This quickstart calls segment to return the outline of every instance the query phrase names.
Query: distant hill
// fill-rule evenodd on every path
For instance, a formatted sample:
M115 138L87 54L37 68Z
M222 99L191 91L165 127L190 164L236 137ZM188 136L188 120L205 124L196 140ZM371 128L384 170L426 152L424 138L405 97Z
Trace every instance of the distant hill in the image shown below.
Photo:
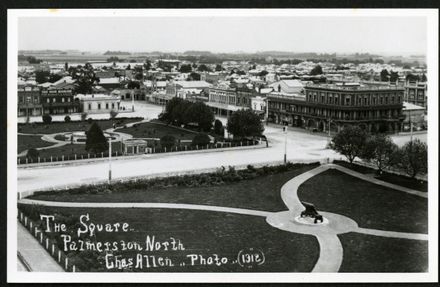
M131 55L131 53L123 51L107 51L102 55L111 55L109 56L118 55Z

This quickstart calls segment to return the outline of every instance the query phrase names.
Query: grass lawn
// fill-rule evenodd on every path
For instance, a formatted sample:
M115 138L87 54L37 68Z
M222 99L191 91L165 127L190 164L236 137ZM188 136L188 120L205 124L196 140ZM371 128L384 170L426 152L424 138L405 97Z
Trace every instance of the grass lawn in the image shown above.
M89 121L73 121L68 123L64 122L53 122L49 124L40 123L20 124L18 126L18 133L39 134L49 134L65 132L76 131L87 131L90 127L92 125L87 122ZM119 119L117 118L113 120L96 120L95 122L104 130L112 127L115 122L116 125L119 121L119 125L123 125L128 123L140 121L142 118L133 118Z
M142 123L134 127L118 129L119 132L130 134L134 137L147 138L160 138L166 135L170 135L174 136L178 140L192 140L197 133L179 129L170 125L168 126L152 122L145 122L147 123Z
M427 233L428 229L428 212L427 199L373 184L351 176L334 169L330 169L310 179L302 184L299 188L298 195L301 200L315 204L318 210L332 212L344 215L350 217L358 223L360 227L384 230L421 233Z
M51 155L54 159L57 157L61 158L63 154L66 161L69 158L73 160L76 153L79 160L83 154L85 159L87 156L87 152L85 149L85 144L68 144L66 145L49 149L39 150L39 155L42 162L45 157L46 161L50 161ZM121 142L112 142L112 153L114 154L115 151L121 152ZM98 154L97 158L101 157L101 154ZM91 158L94 157L91 153Z
M415 179L408 176L398 175L386 172L381 175L377 175L376 178L381 180L387 182L405 187L416 190L424 192L428 192L428 182ZM356 171L365 174L376 174L378 171L372 168L363 166L356 164L351 164L347 162L343 161L335 161L335 163L342 166Z
M18 135L17 146L18 150L18 154L19 153L23 151L26 150L33 148L37 148L49 146L54 145L54 143L52 143L41 140L41 136L28 136Z
M341 267L339 272L427 272L428 268L428 242L426 241L382 237L355 233L339 234L344 250L344 255Z
M294 170L281 173L268 175L249 180L243 180L237 183L227 184L216 186L192 187L172 187L149 189L141 189L127 190L123 192L117 192L101 194L78 194L72 195L65 191L57 193L49 192L46 194L37 194L31 197L33 199L55 201L90 202L156 202L179 203L212 205L254 209L268 211L281 211L287 209L280 196L280 190L282 185L292 178L298 175L316 167L316 165L306 165Z
M144 245L147 235L155 236L157 240L165 241L172 237L180 240L186 250L172 251L115 251L114 254L121 255L126 258L131 257L138 252L149 255L169 257L173 262L185 262L186 266L163 267L136 269L131 271L154 272L295 272L310 272L318 259L319 245L313 236L290 233L276 229L267 224L263 217L240 215L206 211L167 209L93 209L40 207L45 214L61 213L78 217L82 214L89 213L91 221L95 223L105 223L126 222L130 224L131 231L127 233L122 232L112 233L101 232L96 235L96 241L134 241ZM84 252L73 253L69 257L83 271L114 271L105 268L105 262L95 258L103 254L91 255ZM260 249L266 258L264 264L250 268L242 267L234 262L240 250L248 248ZM206 257L215 254L228 258L228 263L221 266L200 264L200 261L190 266L190 260L185 256L189 254L197 254ZM90 259L88 264L77 257Z

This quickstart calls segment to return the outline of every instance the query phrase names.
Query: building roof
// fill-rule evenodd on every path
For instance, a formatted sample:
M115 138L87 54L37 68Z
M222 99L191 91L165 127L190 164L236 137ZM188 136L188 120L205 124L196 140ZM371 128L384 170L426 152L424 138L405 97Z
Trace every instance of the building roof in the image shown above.
M415 110L423 110L427 109L425 107L416 105L408 102L403 102L403 109L404 111Z
M100 85L107 84L119 84L120 82L119 78L117 77L112 77L110 78L101 78L99 82Z
M115 100L119 99L119 96L102 94L79 94L74 97L82 101L86 101L103 100Z
M205 81L174 81L174 84L178 85L185 89L202 88L208 88L213 86L209 83Z

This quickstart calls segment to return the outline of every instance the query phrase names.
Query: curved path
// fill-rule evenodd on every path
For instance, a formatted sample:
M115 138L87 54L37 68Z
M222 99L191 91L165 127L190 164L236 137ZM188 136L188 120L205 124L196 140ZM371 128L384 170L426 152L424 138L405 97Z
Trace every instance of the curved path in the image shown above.
M165 203L115 203L109 202L105 203L83 202L61 202L24 199L18 201L22 204L35 204L54 207L125 208L164 208L179 209L200 210L266 217L266 222L274 227L283 230L295 233L309 234L315 236L320 246L320 252L318 260L313 268L312 272L338 272L343 260L343 248L337 234L351 232L355 232L379 236L395 238L403 238L417 240L428 240L428 234L407 233L360 228L355 221L347 217L337 214L326 212L321 212L325 219L324 224L304 224L293 220L294 216L300 214L304 207L298 197L297 192L300 185L309 179L331 168L337 169L348 174L376 184L381 185L426 198L427 194L387 183L334 164L327 164L318 167L295 177L284 184L281 188L281 197L289 211L275 212L271 212L238 208L205 205L187 204Z

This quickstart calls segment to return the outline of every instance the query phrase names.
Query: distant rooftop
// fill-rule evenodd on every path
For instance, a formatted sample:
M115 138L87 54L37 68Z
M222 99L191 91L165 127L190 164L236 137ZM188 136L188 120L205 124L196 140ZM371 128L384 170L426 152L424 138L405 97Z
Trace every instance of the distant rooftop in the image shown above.
M389 86L367 85L356 83L357 84L351 83L346 83L344 84L309 84L304 87L307 88L318 88L335 90L346 91L358 91L377 90L403 90L403 87L393 86Z

